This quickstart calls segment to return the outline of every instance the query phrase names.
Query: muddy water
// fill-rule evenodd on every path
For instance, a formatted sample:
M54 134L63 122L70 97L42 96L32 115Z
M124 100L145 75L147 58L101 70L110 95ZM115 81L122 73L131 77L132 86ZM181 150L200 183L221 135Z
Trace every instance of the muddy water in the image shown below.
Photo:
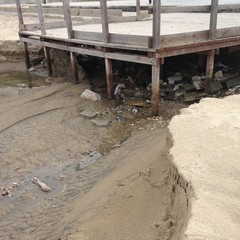
M41 76L37 76L33 74L27 73L29 72L12 72L10 73L1 73L0 76L0 88L9 87L29 87L27 88L37 87L41 86L48 85L45 80L46 78Z

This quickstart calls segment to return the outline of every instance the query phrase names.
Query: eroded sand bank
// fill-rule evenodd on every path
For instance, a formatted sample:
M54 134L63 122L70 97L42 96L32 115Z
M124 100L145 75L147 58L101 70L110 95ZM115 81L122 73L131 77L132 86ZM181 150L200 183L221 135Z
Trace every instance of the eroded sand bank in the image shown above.
M240 95L235 95L221 99L203 99L200 104L195 104L186 109L182 110L181 115L174 117L169 126L172 136L174 144L171 153L173 161L180 173L189 183L193 189L195 195L190 199L191 207L191 217L183 238L190 240L202 239L215 240L240 240L240 197L239 193L240 185L240 105Z

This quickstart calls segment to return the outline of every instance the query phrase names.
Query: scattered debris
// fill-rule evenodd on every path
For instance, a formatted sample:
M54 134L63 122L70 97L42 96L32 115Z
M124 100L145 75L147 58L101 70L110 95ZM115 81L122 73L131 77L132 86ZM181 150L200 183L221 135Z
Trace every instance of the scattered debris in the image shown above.
M81 95L80 97L83 99L85 99L91 101L99 101L101 100L101 96L98 94L88 89L85 89L85 90Z
M44 192L48 192L51 191L51 188L46 185L46 184L42 182L36 177L35 176L32 180L32 182L38 185Z
M125 118L121 116L117 116L116 118L118 122L123 122L127 120Z
M114 94L115 98L118 100L124 99L124 95L122 93L122 89L126 88L125 84L120 83L120 84L117 85L115 89Z
M214 74L214 78L217 82L218 81L223 79L223 72L220 70L218 71Z
M19 184L15 182L13 182L11 186L4 186L0 187L1 192L2 190L1 195L4 197L11 197L12 195L13 190L19 187Z
M228 90L226 93L227 97L228 95L239 94L240 94L240 85L237 86L236 86L233 88Z
M201 90L202 88L202 78L199 76L193 76L192 78L192 82L196 89L197 90Z

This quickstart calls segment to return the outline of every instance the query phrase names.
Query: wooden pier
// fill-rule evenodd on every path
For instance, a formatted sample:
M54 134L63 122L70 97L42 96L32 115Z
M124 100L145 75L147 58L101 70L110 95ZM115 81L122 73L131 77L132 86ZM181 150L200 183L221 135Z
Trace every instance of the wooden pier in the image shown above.
M37 44L43 46L48 69L48 74L52 75L51 61L49 51L51 48L58 49L70 52L72 69L75 77L75 81L78 82L78 77L76 63L76 58L77 54L81 54L105 58L105 63L108 99L113 98L113 87L112 60L118 60L152 65L152 115L159 115L159 98L160 86L159 84L161 67L164 63L164 59L168 57L192 53L206 56L206 92L213 77L214 61L215 55L222 48L240 46L240 5L219 5L217 0L212 0L210 6L201 6L169 7L161 6L161 0L154 0L149 7L150 19L142 21L140 17L141 13L141 0L136 0L136 15L140 21L124 23L109 23L107 1L105 0L99 0L100 4L101 24L96 24L73 26L69 0L64 0L62 5L64 16L64 21L60 22L45 22L43 7L40 0L36 0L39 23L33 24L25 24L21 8L21 0L16 1L19 20L19 34L20 38L24 43L26 59L26 65L29 69L30 63L28 52L28 43ZM228 25L220 13L230 9L236 13L228 13L227 18L234 16ZM181 24L176 17L185 21L185 29L181 27ZM174 25L169 25L170 20L175 21ZM195 22L196 18L201 24Z

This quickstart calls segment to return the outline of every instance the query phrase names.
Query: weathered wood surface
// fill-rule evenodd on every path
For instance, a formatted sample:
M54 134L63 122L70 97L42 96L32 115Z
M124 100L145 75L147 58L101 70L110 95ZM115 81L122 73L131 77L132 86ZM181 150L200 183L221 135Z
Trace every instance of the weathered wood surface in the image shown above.
M102 31L103 41L104 43L108 43L110 39L109 34L108 16L107 5L107 1L105 0L100 0L101 17L102 23Z
M218 8L218 0L211 0L211 4L210 19L209 36L210 39L214 39L216 38L217 24Z
M160 99L159 101L160 95L159 97L160 89L160 73L161 63L160 59L158 59L157 64L152 66L152 99L151 97L152 105L152 114L156 116L159 115L159 105Z
M161 0L154 0L153 5L153 16L152 37L153 40L152 44L153 48L159 48L160 46L160 32L161 14Z
M46 31L44 22L44 18L41 4L41 0L37 0L36 3L37 1L37 7L39 22L42 35L46 35Z

